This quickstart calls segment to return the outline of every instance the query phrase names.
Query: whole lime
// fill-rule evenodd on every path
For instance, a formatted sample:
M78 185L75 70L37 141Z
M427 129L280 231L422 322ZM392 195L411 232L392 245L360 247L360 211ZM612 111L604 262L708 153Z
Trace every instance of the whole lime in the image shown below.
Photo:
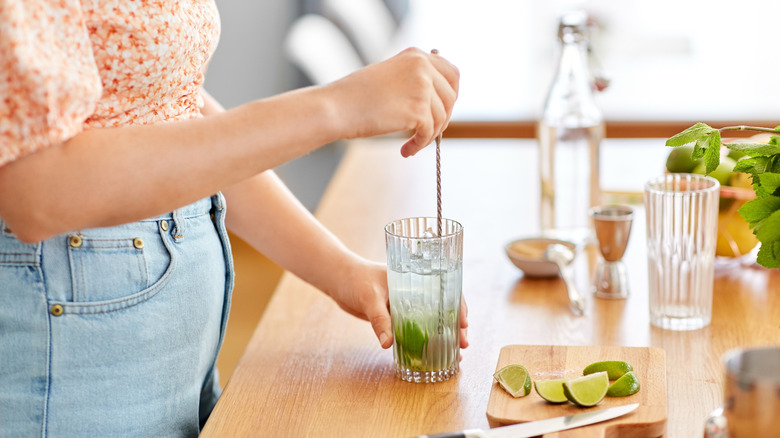
M717 180L723 186L729 185L732 172L736 163L734 160L728 157L721 157L720 163L716 169L712 171L709 175ZM706 169L705 163L702 162L695 167L692 173L705 175Z
M729 150L727 156L732 159L736 161L745 157L747 156L744 152L737 150Z
M666 165L667 172L676 173L690 173L704 160L700 159L693 159L691 156L695 147L689 145L672 148L667 158Z

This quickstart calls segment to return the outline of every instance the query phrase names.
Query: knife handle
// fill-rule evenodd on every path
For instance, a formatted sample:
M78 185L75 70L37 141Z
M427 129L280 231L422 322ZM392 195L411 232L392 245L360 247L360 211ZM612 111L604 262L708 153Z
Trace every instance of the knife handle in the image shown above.
M449 432L441 433L430 435L421 435L415 438L487 438L487 434L483 431L479 429L471 429L455 432Z
M430 435L422 435L415 438L467 438L464 432L462 431L460 432L453 432L441 433Z

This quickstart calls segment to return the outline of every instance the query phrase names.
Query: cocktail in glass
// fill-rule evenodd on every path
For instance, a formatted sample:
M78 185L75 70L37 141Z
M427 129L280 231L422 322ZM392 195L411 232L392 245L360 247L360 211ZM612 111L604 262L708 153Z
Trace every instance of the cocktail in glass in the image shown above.
M440 238L436 218L415 217L393 221L385 227L390 308L394 338L393 348L396 374L401 379L412 382L434 382L447 380L459 372L460 321L460 307L462 288L462 245L463 227L458 222L442 218Z

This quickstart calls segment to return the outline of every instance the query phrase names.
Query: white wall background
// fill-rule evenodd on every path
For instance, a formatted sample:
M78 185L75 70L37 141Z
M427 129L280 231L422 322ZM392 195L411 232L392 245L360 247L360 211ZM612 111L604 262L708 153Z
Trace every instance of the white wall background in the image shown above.
M283 0L238 1L217 1L222 25L220 43L211 61L207 72L205 85L209 92L228 108L236 106L254 99L270 96L292 88L297 84L298 76L296 71L284 58L282 46L285 33L297 11L296 2Z

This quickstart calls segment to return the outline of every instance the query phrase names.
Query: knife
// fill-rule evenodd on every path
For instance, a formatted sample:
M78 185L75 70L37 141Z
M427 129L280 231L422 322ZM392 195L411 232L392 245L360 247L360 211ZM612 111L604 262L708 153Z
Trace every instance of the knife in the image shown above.
M614 407L564 416L494 428L486 430L478 429L470 429L457 432L443 433L431 435L421 435L416 438L525 438L534 437L545 434L575 428L608 420L624 415L638 408L638 403Z

